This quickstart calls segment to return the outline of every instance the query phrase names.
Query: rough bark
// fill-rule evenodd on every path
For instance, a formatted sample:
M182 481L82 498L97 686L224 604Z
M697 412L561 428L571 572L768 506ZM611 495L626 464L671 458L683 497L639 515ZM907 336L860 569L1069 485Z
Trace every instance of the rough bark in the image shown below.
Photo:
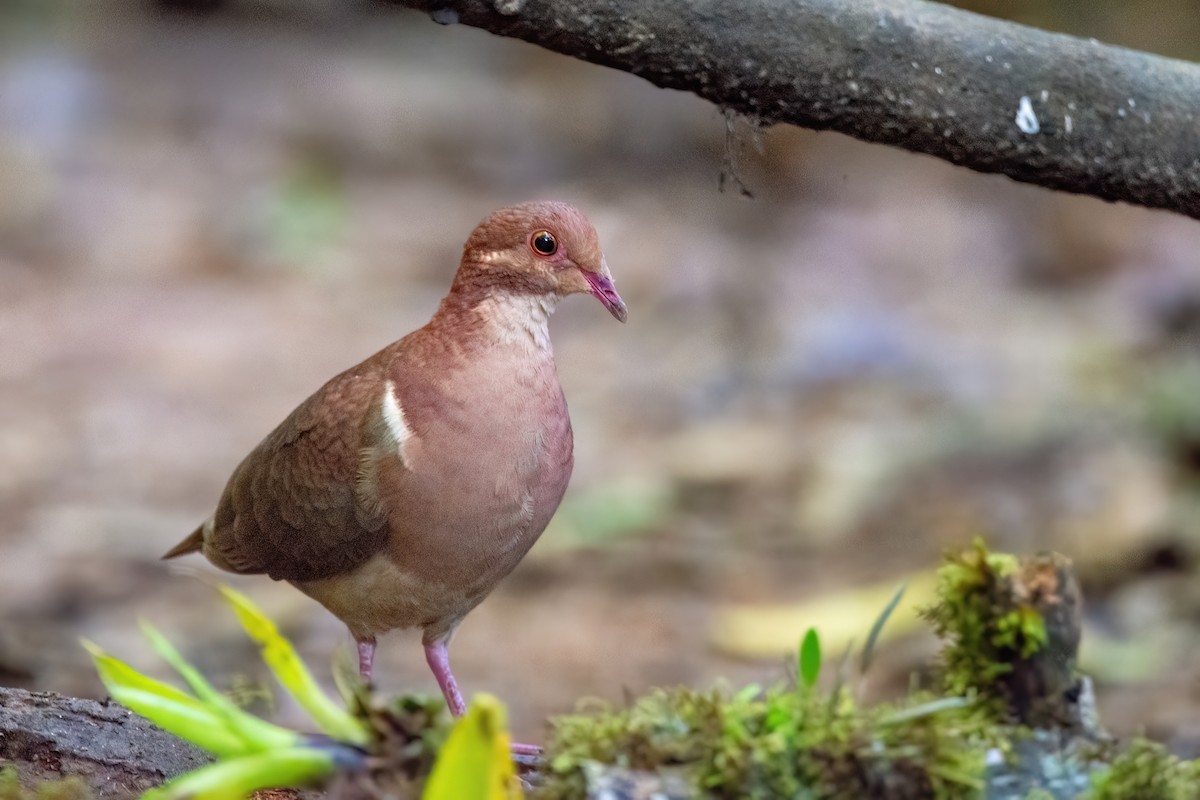
M115 704L65 697L51 693L35 693L17 689L0 688L0 765L14 764L23 783L31 784L44 779L75 775L84 779L100 800L134 797L172 777L207 763L209 759L203 753Z
M692 92L722 107L768 123L784 122L814 129L830 129L862 139L924 153L983 172L993 172L1049 188L1171 210L1200 219L1200 66L1024 26L921 0L395 0L444 24L459 22L533 43L563 54L636 74L659 86Z

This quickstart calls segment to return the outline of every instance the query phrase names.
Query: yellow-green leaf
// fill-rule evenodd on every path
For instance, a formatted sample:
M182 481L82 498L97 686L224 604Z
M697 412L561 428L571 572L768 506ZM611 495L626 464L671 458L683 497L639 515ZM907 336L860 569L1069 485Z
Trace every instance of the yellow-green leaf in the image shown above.
M205 707L179 703L148 691L112 685L109 690L114 700L167 731L189 741L207 751L221 757L241 756L253 750L243 737L230 730L221 717Z
M338 695L348 709L358 708L363 705L368 688L361 678L356 659L352 660L348 648L337 648L334 653L332 664L332 676Z
M109 655L95 643L83 638L81 643L91 656L102 681L111 691L114 686L119 686L147 691L178 703L202 706L200 702L176 687L146 676L114 657Z
M92 657L100 678L112 697L118 702L164 729L193 743L216 755L227 756L243 754L249 750L244 740L227 729L220 717L198 700L175 687L148 677L106 653L96 644L87 640L81 641Z
M143 632L157 653L180 674L207 708L220 719L225 728L245 741L247 750L256 751L293 747L299 743L301 737L297 733L265 721L243 711L227 697L219 692L193 667L182 656L166 637L149 624L142 622Z
M221 586L220 591L233 608L247 634L259 644L263 659L280 683L308 713L324 733L337 740L364 746L370 739L366 726L330 699L321 689L289 641L281 635L274 623L245 595L227 586Z
M281 787L300 787L310 785L332 774L335 769L334 758L330 753L308 748L291 748L249 755L239 758L221 761L188 773L144 794L142 800L241 800L259 789Z
M423 800L514 800L523 797L512 760L504 706L494 697L482 694L476 696L466 714L456 722L434 766L423 795Z

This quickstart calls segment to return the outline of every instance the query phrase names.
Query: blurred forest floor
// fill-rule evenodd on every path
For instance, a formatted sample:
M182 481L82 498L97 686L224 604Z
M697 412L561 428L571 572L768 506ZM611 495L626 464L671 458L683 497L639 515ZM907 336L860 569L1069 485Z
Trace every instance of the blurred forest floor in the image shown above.
M796 604L876 581L891 585L980 534L997 550L1057 549L1078 560L1089 605L1084 668L1096 675L1103 719L1117 732L1142 730L1193 756L1200 751L1200 575L1200 226L1184 218L1044 192L895 151L799 130L756 130L696 99L484 34L367 3L246 3L205 13L130 3L0 4L0 682L95 697L102 692L77 638L151 667L135 621L144 616L185 641L188 654L218 682L252 694L265 672L210 588L156 559L210 512L230 471L251 446L323 380L424 322L446 290L467 232L492 207L541 196L573 200L594 219L631 316L625 327L582 298L565 303L552 323L559 365L577 431L576 475L558 519L519 570L463 624L451 650L461 685L505 698L520 738L540 739L543 718L588 695L614 700L657 684L772 681L804 628L778 631L778 656L720 643L715 620L747 603ZM349 641L339 623L292 588L260 578L232 580L270 610L316 665ZM1175 3L1131 23L1116 4L1110 17L1074 16L1082 33L1185 56L1174 48L1197 24ZM383 690L436 689L413 634L385 639L376 671ZM871 690L894 693L930 658L932 638L916 635L885 645ZM754 200L715 188L731 154ZM837 606L803 624L837 625ZM215 574L197 558L186 569Z

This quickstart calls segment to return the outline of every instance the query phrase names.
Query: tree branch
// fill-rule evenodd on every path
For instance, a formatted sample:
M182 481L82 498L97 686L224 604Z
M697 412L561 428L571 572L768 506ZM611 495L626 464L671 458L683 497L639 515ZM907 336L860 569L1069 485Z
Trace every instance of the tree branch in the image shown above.
M428 12L438 23L460 22L643 77L658 86L692 92L718 105L769 123L784 122L818 130L830 129L867 141L898 146L983 172L994 172L1044 187L1171 210L1200 219L1200 66L994 19L923 0L394 0L403 5Z

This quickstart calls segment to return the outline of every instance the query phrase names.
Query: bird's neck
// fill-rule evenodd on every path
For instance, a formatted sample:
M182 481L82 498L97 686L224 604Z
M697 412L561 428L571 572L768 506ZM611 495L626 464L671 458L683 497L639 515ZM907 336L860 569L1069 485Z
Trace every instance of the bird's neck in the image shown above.
M471 287L457 287L446 297L431 322L431 326L455 332L459 336L479 343L520 349L532 355L552 356L548 323L561 297L555 293L535 293L502 287L492 287L485 291L470 291Z
M513 295L497 294L476 306L476 311L484 321L484 326L495 338L498 343L528 349L532 352L548 354L552 351L548 326L550 316L554 311L560 298L556 294L533 295Z

